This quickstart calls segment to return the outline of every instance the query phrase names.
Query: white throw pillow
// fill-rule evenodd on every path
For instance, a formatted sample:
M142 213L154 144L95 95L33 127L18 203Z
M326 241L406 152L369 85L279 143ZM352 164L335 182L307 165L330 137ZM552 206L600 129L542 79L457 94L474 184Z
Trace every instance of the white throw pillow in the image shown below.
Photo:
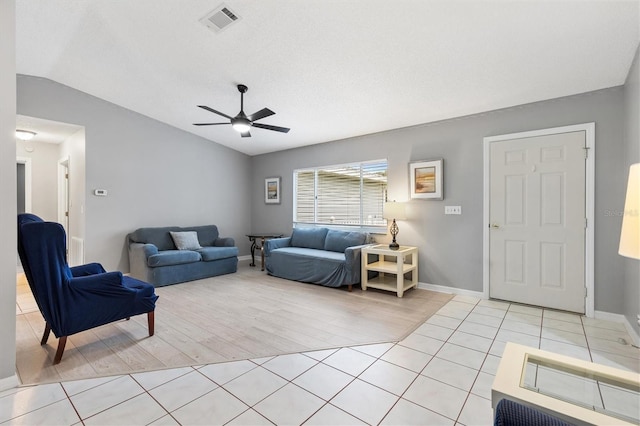
M178 250L194 250L202 248L198 241L197 231L174 232L170 231L171 236Z

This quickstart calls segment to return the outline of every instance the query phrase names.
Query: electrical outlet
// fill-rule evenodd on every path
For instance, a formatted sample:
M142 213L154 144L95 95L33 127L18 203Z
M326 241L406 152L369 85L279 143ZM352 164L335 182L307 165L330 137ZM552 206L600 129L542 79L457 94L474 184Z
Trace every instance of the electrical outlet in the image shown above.
M461 215L462 213L462 211L461 206L445 206L445 215Z

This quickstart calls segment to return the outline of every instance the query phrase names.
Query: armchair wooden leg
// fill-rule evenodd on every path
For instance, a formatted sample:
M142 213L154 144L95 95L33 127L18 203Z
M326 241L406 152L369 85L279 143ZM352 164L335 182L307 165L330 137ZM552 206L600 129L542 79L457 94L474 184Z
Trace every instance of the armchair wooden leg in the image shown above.
M67 336L63 336L59 338L59 341L58 346L54 359L53 364L55 365L60 363L65 347L67 339Z
M49 324L47 323L45 323L45 328L43 336L41 340L41 345L45 345L47 342L50 334L51 328Z
M149 313L148 311L148 320L149 336L153 336L154 334L154 311L150 311Z
M352 292L352 286L350 283L348 286L348 292Z

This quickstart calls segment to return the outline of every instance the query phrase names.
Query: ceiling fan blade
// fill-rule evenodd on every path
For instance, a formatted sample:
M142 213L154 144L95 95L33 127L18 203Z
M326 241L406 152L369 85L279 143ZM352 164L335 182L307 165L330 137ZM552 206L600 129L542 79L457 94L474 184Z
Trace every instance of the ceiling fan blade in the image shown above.
M241 133L241 136L244 137L251 137L250 131L246 130L248 131Z
M258 123L252 123L252 126L269 130L276 131L284 133L288 133L290 129L288 128L281 127L270 125Z
M193 125L198 126L202 126L219 125L227 125L231 123L193 123Z
M233 118L223 113L213 109L207 106L201 105L199 105L197 106L208 111L219 115L229 119L231 120Z
M247 117L250 121L255 121L275 114L276 113L267 108L263 108L263 109L254 113Z

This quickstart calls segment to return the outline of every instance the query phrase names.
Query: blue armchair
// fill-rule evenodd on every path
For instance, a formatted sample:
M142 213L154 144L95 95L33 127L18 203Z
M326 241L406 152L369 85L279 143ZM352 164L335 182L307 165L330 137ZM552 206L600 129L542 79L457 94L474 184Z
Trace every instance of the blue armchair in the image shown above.
M149 336L154 335L154 311L157 298L152 285L132 278L123 276L121 272L106 272L98 262L70 268L66 260L66 238L64 229L59 223L45 222L37 216L30 214L19 214L18 219L18 251L29 285L46 324L41 344L46 344L51 330L59 338L58 347L52 364L58 364L61 360L68 336L92 328L140 314L147 313L148 318Z

